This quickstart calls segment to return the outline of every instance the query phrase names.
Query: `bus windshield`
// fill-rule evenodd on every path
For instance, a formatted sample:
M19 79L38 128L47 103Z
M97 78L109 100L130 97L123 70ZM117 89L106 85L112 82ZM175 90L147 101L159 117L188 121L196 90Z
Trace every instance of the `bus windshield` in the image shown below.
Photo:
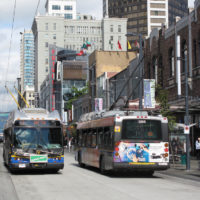
M131 120L127 119L129 120L123 120L122 127L122 139L128 139L147 140L160 140L162 139L161 122L162 121L156 120L146 120L141 119L135 120Z
M14 131L14 145L16 148L29 149L34 149L38 148L43 149L48 149L61 148L62 146L62 141L61 128L29 128L21 127L19 128L15 128Z

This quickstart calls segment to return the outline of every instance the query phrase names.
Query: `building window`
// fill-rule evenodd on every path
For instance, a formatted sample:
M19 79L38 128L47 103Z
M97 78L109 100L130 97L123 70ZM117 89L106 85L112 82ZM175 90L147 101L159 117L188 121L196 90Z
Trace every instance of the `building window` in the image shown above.
M56 39L56 34L53 34L53 39Z
M147 66L149 67L147 67L148 69L148 78L151 79L151 66L149 62Z
M45 42L45 47L48 48L48 42Z
M48 64L48 58L45 59L45 64Z
M118 25L118 32L121 32L121 25Z
M48 30L48 23L45 23L45 30Z
M169 50L169 59L170 73L170 77L173 77L174 75L174 63L175 65L174 60L174 50L175 49L171 48Z
M197 65L197 47L196 40L193 41L194 55L194 64L196 68Z
M199 30L198 37L198 62L197 64L199 67L200 63L200 32Z
M46 72L48 72L48 67L46 67Z
M72 14L65 14L65 19L72 19L73 18Z
M52 5L52 10L60 10L60 5Z
M164 76L163 72L164 74L163 67L163 57L161 54L159 57L159 65L158 63L159 73L158 71L159 75L159 79L158 77L159 81L158 79L159 84L163 87Z
M182 55L182 60L181 58L182 62L182 73L186 72L185 71L186 66L187 68L187 46L186 41L185 39L182 43L182 53L181 51Z
M110 32L113 32L113 25L110 25Z
M65 8L63 9L68 10L73 10L73 7L69 5L63 7Z
M154 56L152 61L153 65L153 79L155 79L155 83L157 84L158 78L158 69L157 60L155 56Z
M54 23L53 26L53 30L56 30L56 23Z

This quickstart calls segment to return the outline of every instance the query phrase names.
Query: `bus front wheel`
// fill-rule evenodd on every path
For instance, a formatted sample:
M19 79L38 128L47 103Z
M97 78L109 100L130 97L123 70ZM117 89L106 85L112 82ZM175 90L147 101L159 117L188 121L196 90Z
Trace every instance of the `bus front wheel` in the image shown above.
M79 152L78 155L78 163L80 167L84 168L85 166L86 165L82 163L81 154L81 152Z

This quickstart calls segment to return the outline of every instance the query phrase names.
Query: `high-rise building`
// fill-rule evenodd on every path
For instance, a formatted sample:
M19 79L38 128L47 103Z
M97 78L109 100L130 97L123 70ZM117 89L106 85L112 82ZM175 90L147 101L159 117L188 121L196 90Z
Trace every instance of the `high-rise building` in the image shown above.
M169 25L172 25L175 21L175 19L178 15L178 17L182 18L188 14L188 0L168 0L169 4L168 2L169 19Z
M21 53L20 60L20 69L21 87L21 91L23 95L23 93L27 87L34 87L34 38L33 34L31 30L26 30L22 33L23 32L20 32L21 36L20 49L20 55Z
M140 33L145 36L149 36L153 28L161 28L163 24L167 27L172 24L175 19L175 16L183 17L187 12L188 5L187 4L187 0L131 0L103 0L103 15L105 18L107 11L110 18L111 17L128 18L128 27L127 25L128 32L136 33ZM134 39L132 37L130 40Z
M35 17L32 28L34 34L35 44L35 72L36 78L35 83L36 91L39 91L41 85L45 79L49 72L49 45L54 45L58 47L66 49L76 51L78 54L80 51L82 46L87 43L89 46L86 54L89 54L95 50L120 51L127 51L127 39L126 35L127 31L127 19L111 18L105 18L101 20L94 20L91 16L85 15L76 15L78 16L76 20L68 20L63 17L57 16L52 16L47 15L43 16L39 16Z
M46 14L54 16L61 16L65 18L66 19L76 19L76 0L47 0L46 3L45 7L46 9Z

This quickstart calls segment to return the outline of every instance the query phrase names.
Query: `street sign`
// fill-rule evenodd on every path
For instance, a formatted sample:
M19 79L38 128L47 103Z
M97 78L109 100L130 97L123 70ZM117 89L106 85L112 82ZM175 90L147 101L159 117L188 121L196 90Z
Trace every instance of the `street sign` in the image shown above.
M184 134L189 134L190 132L190 126L186 125L184 127Z

